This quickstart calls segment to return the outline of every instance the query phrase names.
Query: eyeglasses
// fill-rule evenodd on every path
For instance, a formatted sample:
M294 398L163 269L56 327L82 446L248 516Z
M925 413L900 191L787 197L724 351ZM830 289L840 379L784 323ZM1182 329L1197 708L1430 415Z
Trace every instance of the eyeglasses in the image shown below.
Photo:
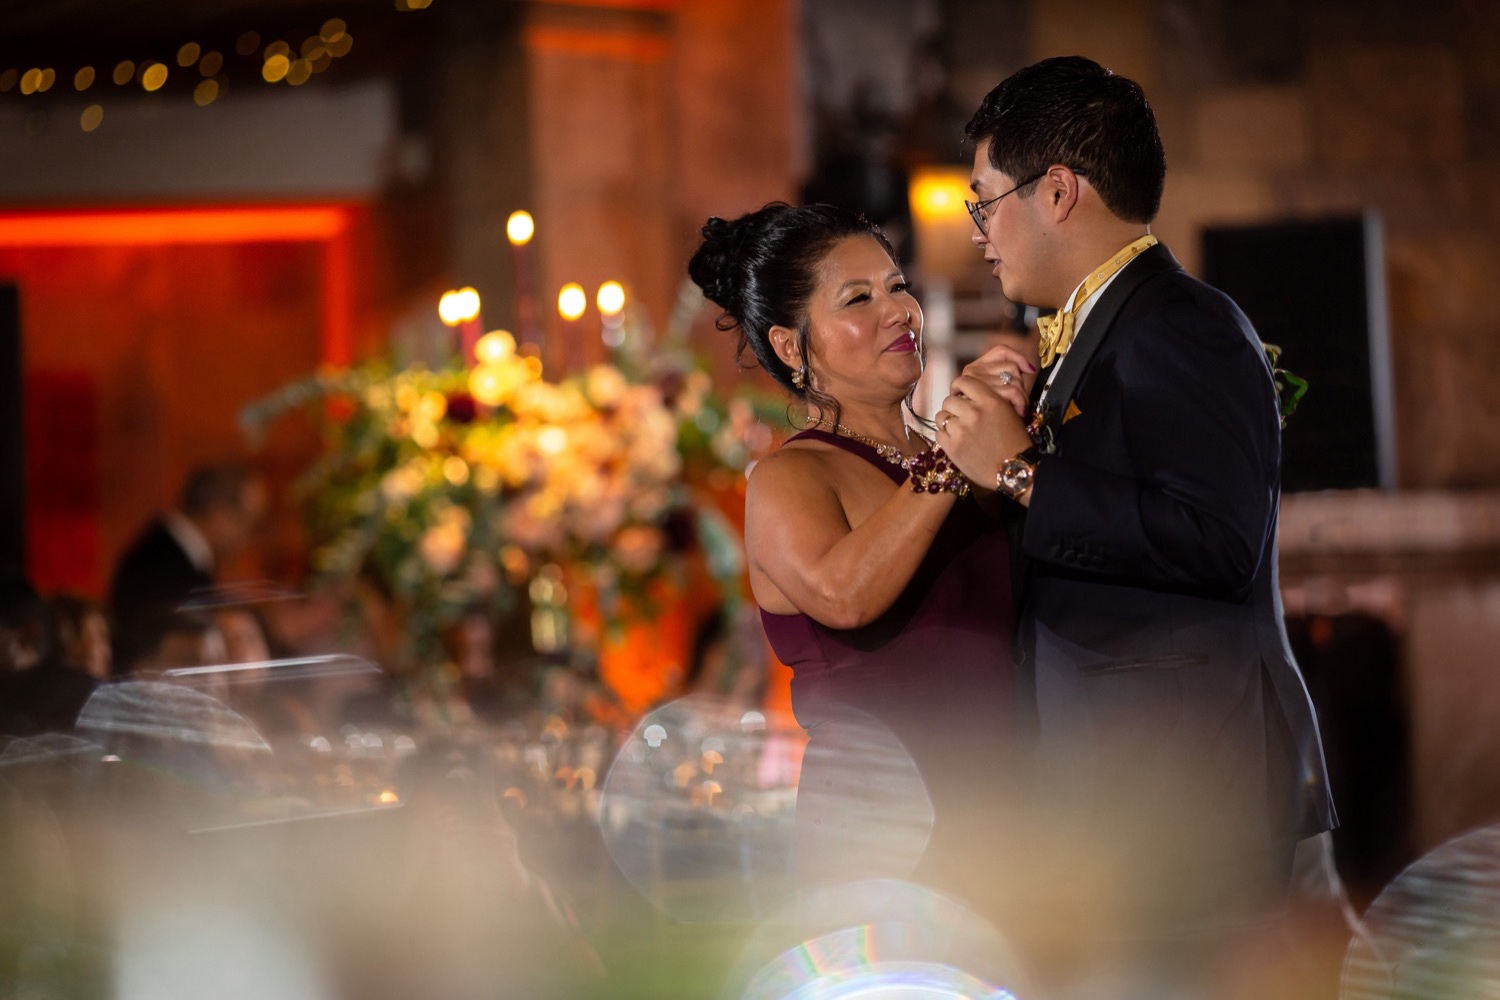
M1025 180L1003 193L992 198L979 202L964 201L965 207L976 225L982 234L987 235L987 218L983 210L987 207L996 203L1005 197L1038 180L1047 174L1049 168ZM1087 170L1072 170L1076 176L1087 176Z

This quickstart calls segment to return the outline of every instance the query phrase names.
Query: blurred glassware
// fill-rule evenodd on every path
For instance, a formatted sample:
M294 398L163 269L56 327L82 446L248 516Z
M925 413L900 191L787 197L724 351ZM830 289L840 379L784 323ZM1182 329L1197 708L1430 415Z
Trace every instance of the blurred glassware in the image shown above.
M1340 990L1341 1000L1401 1000L1420 997L1424 1000L1461 1000L1500 996L1500 823L1471 831L1436 848L1411 865L1382 891L1363 915L1365 931L1355 936L1346 955Z

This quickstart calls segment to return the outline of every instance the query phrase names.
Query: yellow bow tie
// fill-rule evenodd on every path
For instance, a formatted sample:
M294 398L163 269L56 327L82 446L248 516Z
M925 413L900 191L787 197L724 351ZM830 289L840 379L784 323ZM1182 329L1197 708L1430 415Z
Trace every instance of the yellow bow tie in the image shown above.
M1158 242L1154 236L1148 234L1129 244L1090 274L1079 287L1069 308L1038 319L1040 360L1042 367L1050 366L1070 348L1075 332L1075 314L1094 293L1136 256Z

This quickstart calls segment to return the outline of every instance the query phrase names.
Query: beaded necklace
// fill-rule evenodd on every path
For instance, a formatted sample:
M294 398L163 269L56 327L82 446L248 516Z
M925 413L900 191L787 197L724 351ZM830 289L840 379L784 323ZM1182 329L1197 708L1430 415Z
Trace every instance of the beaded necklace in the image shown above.
M896 446L880 442L857 432L839 423L831 423L827 421L819 420L818 425L830 427L850 438L871 448L884 460L909 472L915 457L908 457ZM933 442L917 432L916 437L921 440L927 449L932 448ZM909 426L903 425L909 441L914 433Z
M841 424L818 420L817 425L830 427L850 438L871 448L882 460L899 467L909 474L909 480L913 492L934 494L948 492L967 497L971 485L950 461L940 447L935 447L934 442L918 432L915 436L927 446L920 454L908 457L898 447L874 440ZM903 426L909 440L914 435L909 426Z

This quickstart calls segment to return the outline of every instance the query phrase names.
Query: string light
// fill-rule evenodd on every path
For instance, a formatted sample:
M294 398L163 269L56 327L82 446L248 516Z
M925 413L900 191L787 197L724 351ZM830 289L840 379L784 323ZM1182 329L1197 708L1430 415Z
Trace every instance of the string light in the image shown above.
M144 68L141 74L141 85L148 92L154 92L164 85L168 76L168 68L164 63L154 62Z
M347 55L352 49L353 39L343 18L330 18L323 23L316 35L306 37L295 50L284 40L271 41L263 52L261 76L270 83L285 81L295 86L308 82L314 74L328 68L334 59ZM111 68L79 67L71 77L75 92L87 91L105 75L119 87L138 81L147 93L159 91L167 84L171 70L167 61L121 59ZM202 78L192 89L193 101L199 106L209 105L224 95L229 83L223 74L225 59L219 51L207 51L196 40L181 44L174 54L176 65L184 69L196 67ZM0 94L17 89L24 95L47 93L58 80L58 71L48 67L30 67L23 72L14 66L0 71ZM233 50L243 56L253 56L261 48L262 36L253 30L238 35ZM94 131L103 121L103 105L93 103L83 110L79 120L84 131ZM31 113L25 121L28 134L37 135L46 127L47 113L43 110ZM428 6L431 0L408 0L411 10Z
M262 68L262 75L266 82L273 83L279 82L286 77L290 69L290 62L286 55L277 53L266 58Z

